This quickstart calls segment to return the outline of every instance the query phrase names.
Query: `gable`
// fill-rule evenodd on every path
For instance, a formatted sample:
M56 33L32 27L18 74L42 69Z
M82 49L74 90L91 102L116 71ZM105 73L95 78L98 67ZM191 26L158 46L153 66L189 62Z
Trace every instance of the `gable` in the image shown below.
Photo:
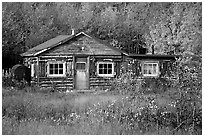
M123 54L128 55L127 53L116 48L112 46L105 42L98 39L93 36L87 35L86 33L82 32L79 33L75 35L60 35L41 44L35 47L30 49L24 53L21 54L21 56L26 57L30 57L39 56L40 54L47 55L64 54L78 54L97 55L119 55Z
M94 38L91 37L86 35L80 35L68 41L63 44L60 45L42 54L45 55L66 55L75 54L92 55L121 55L121 52L118 51L105 44L100 42Z

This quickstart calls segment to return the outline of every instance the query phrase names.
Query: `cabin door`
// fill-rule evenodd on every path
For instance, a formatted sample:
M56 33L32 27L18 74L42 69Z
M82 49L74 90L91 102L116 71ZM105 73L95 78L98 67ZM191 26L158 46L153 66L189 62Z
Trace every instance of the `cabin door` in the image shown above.
M88 75L89 77L88 72L89 68L88 67L88 62L86 57L78 57L76 58L75 67L76 73L75 77L76 75L75 80L75 88L81 90L90 88L89 87L89 81L88 83L89 78Z

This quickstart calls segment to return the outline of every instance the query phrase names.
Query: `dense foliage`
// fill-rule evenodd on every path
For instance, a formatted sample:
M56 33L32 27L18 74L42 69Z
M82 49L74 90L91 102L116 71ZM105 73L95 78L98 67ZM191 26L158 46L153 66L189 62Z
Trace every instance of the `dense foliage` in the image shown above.
M152 52L152 47L154 47L154 52L162 54L170 54L175 50L178 54L182 54L185 52L190 52L201 55L201 31L202 3L181 3L183 2L175 3L130 3L126 2L118 3L111 2L107 3L47 3L32 2L20 3L4 3L2 5L2 34L3 54L3 68L12 67L6 61L12 53L14 58L11 58L12 64L19 63L20 58L18 55L26 50L58 35L63 34L71 34L71 29L75 29L76 32L83 31L90 33L101 39L106 40L114 46L122 49L128 52L136 52L135 47L143 46L148 48L149 52Z

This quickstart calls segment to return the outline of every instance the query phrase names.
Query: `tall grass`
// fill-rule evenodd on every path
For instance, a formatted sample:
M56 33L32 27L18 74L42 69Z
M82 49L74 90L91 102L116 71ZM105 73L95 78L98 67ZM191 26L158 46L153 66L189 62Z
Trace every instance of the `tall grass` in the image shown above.
M2 94L3 99L2 102L2 112L3 116L2 121L2 128L3 134L38 134L47 134L45 135L54 134L58 135L71 134L85 134L89 134L93 135L102 134L114 135L127 134L190 134L190 130L181 129L184 127L176 129L178 125L176 119L177 117L175 108L171 103L169 96L156 95L124 96L117 96L108 94L102 95L86 95L74 93L50 93L46 91L38 91L38 89L10 90L3 89ZM201 134L201 131L197 123L198 131L193 134ZM185 124L185 129L191 128ZM199 116L198 112L195 113Z

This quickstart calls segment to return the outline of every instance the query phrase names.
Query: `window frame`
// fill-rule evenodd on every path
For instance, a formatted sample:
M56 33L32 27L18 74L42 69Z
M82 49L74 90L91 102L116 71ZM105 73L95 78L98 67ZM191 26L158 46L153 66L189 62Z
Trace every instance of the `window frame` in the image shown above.
M33 63L29 66L31 66L31 77L34 77L35 75L35 64Z
M50 61L48 62L47 63L47 76L50 77L65 77L66 75L65 71L66 73L66 62L64 61ZM53 65L58 64L63 64L63 74L50 74L50 64L55 64Z
M114 69L114 62L100 61L98 62L97 63L97 76L104 77L114 77L115 74ZM110 74L99 74L99 65L102 64L111 64L112 66L112 73Z
M157 61L144 61L142 65L142 73L144 77L158 77L160 73L159 66L159 62ZM144 71L144 65L146 64L152 64L150 65L156 64L156 74L145 74Z

